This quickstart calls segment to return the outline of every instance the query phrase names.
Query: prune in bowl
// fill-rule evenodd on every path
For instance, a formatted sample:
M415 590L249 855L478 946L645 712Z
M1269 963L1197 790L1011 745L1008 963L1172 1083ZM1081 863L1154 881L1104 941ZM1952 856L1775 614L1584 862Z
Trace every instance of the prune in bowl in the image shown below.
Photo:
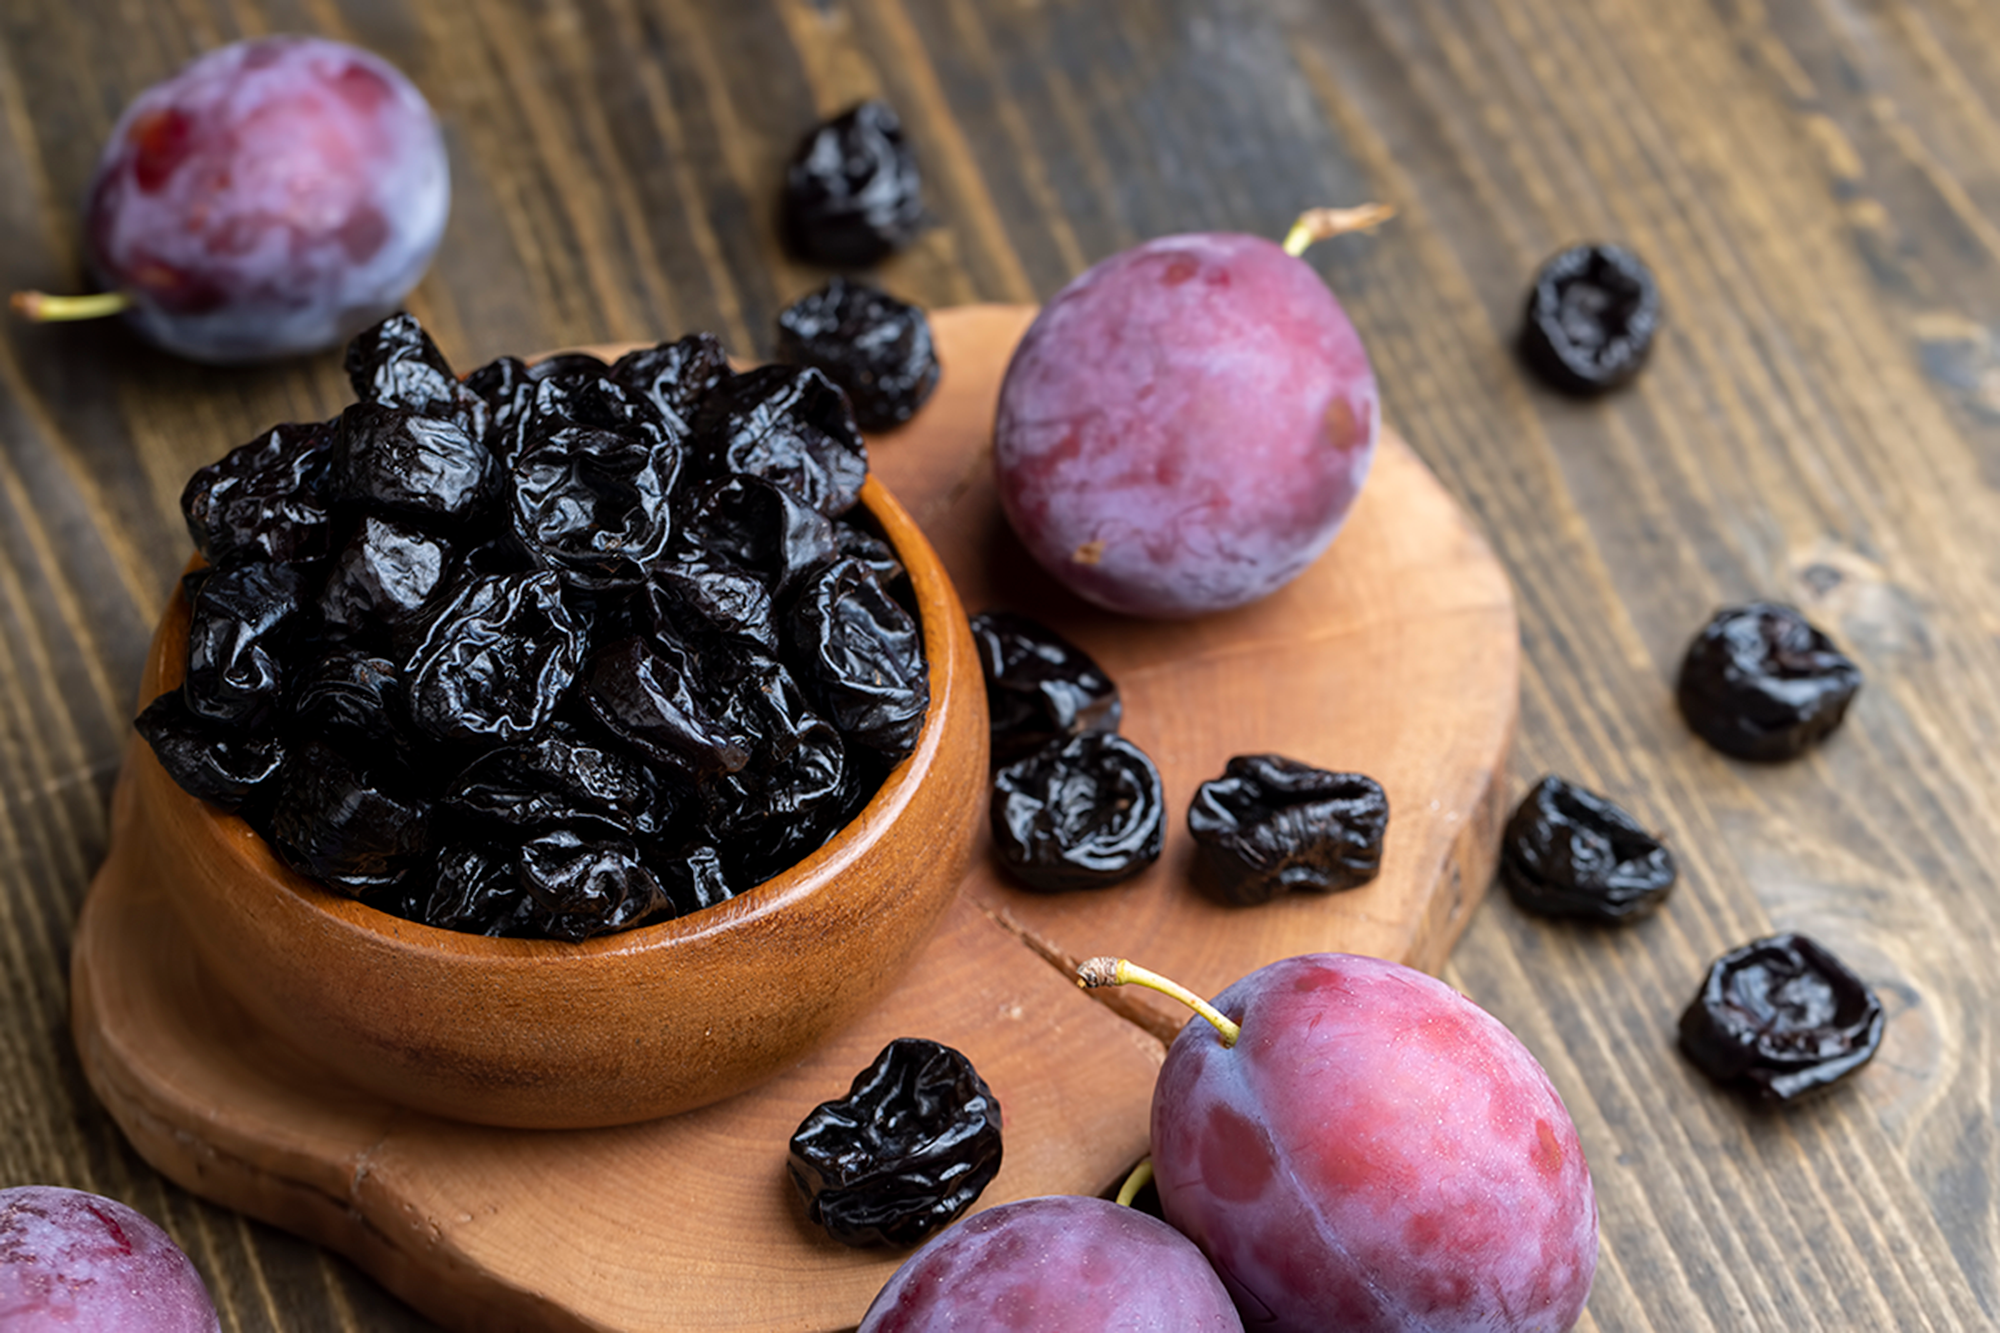
M928 662L931 704L910 756L897 765L856 817L813 853L754 887L687 916L576 941L462 934L395 917L305 878L288 867L244 819L177 787L142 739L132 744L116 805L113 839L132 840L173 900L208 971L253 1019L360 1088L401 1105L463 1121L522 1128L583 1128L635 1122L702 1106L755 1085L793 1062L875 999L928 936L958 888L968 863L988 772L986 702L966 617L943 567L913 522L876 479L863 485L859 504L907 571ZM142 684L142 704L180 686L191 620L187 596L177 591L154 638Z

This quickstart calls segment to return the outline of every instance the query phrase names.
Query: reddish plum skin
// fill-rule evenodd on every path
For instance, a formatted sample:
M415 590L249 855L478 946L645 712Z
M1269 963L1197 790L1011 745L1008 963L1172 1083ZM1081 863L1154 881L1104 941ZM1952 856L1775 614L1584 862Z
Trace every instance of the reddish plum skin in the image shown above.
M139 95L123 114L98 162L86 209L86 245L97 281L133 297L126 319L151 342L191 359L219 363L262 360L326 349L394 309L422 275L441 237L449 207L449 174L441 133L424 97L393 66L358 48L319 38L278 36L237 43L208 53Z
M1182 1236L1155 1218L1098 1198L1047 1196L1001 1205L967 1219L930 1241L895 1273L868 1310L857 1333L931 1333L1014 1330L1026 1333L1120 1333L1170 1329L1183 1333L1240 1333L1242 1324L1224 1288L1202 1255Z
M1374 450L1379 412L1376 384L1365 350L1338 302L1310 266L1260 237L1212 232L1159 238L1116 256L1082 274L1047 305L1024 336L1004 379L995 428L996 473L1002 505L1015 531L1038 561L1073 591L1110 609L1146 617L1189 617L1238 606L1269 594L1304 570L1331 543L1361 488Z
M1175 1039L1158 1081L1152 1113L1152 1153L1164 1215L1215 1262L1249 1329L1343 1330L1358 1333L1522 1333L1570 1329L1588 1298L1597 1257L1597 1209L1574 1124L1537 1061L1504 1026L1442 983L1411 969L1369 957L1323 954L1281 960L1245 977L1217 996L1217 1007L1243 1026L1237 1046L1224 1049L1213 1026L1196 1019Z
M189 1260L156 1224L120 1202L76 1190L47 1186L25 1186L0 1190L0 1327L12 1333L210 1333L219 1329L218 1317L200 1277Z

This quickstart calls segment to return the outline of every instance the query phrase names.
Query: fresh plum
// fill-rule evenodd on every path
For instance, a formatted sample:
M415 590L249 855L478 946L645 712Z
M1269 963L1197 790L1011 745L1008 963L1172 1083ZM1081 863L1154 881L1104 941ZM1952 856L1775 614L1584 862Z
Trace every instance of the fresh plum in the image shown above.
M88 197L85 223L88 258L99 284L124 299L126 317L143 336L169 351L201 361L228 363L276 358L329 348L393 309L421 277L441 237L449 206L449 175L442 137L426 100L398 70L372 54L338 42L300 35L242 41L208 53L139 95L119 119L99 160Z
M1377 441L1377 387L1365 349L1337 300L1310 266L1277 244L1248 234L1208 233L1159 238L1105 260L1060 291L1039 314L1016 350L1003 383L994 430L998 491L1010 523L1034 557L1072 591L1113 610L1149 617L1189 617L1238 606L1271 593L1303 571L1333 541L1362 485Z
M1186 1238L1151 1216L1098 1198L1044 1195L999 1206L975 1215L933 1239L901 1266L873 1301L857 1333L977 1333L981 1330L1033 1330L1037 1333L1119 1333L1171 1329L1181 1333L1244 1328L1216 1272Z
M1171 1046L1156 1086L1151 1122L1152 1158L1163 1215L1207 1254L1251 1328L1388 1333L1519 1333L1569 1329L1588 1298L1597 1256L1597 1209L1574 1124L1540 1066L1506 1027L1445 985L1415 970L1370 957L1322 954L1284 959L1251 973L1221 992L1213 1006L1241 1029L1233 1039L1207 1022L1190 1022ZM1131 969L1115 959L1085 964L1087 984L1103 965Z
M157 1224L120 1202L81 1191L53 1186L23 1186L0 1190L0 1328L17 1333L213 1333L220 1323L204 1283L187 1257Z

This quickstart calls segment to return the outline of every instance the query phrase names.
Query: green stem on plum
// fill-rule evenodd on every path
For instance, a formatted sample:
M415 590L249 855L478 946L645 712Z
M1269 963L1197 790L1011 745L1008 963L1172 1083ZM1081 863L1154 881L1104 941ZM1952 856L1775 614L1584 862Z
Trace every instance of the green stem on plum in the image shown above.
M1240 1034L1240 1027L1208 1002L1181 985L1124 959L1096 956L1078 967L1078 985L1085 989L1095 989L1107 986L1133 984L1149 988L1185 1004L1216 1027L1225 1048L1234 1046Z
M119 313L132 306L132 298L126 292L108 292L77 296L53 295L36 291L17 291L12 294L9 303L14 310L34 322L61 322L86 320L107 317Z
M1140 1192L1154 1179L1153 1159L1149 1156L1141 1159L1129 1174L1119 1189L1115 1202L1120 1206L1129 1207Z
M1393 206L1373 202L1350 208L1323 207L1310 209L1300 215L1281 245L1287 254L1298 258L1312 244L1346 233L1371 229L1395 215Z

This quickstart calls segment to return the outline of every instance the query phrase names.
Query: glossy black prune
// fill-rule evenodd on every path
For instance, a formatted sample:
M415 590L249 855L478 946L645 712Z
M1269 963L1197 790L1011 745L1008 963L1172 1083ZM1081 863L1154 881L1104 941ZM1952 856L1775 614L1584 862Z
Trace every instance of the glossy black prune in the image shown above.
M368 510L398 512L426 519L469 523L475 521L496 495L499 479L492 454L457 422L372 403L356 403L340 416L331 483L334 498L352 502Z
M931 395L941 374L925 310L865 284L838 277L787 307L778 317L777 357L782 362L819 369L847 395L857 425L864 431L884 430L909 420Z
M645 865L635 844L629 840L559 827L539 834L522 843L517 871L521 885L533 903L524 922L538 934L552 938L578 941L638 924L666 910L669 901L657 878Z
M277 712L284 698L287 640L300 616L304 577L296 566L272 563L246 563L217 570L204 580L193 603L188 638L188 660L182 691L190 710L206 719L257 730Z
M774 599L787 600L803 578L837 556L839 548L832 521L790 489L758 477L738 475L702 484L689 495L685 517L690 542L705 554L722 556L743 569L755 571L764 578Z
M272 840L285 860L302 874L353 895L395 884L423 858L428 848L430 807L337 748L309 739L290 748L278 773L270 827Z
M1088 732L1050 745L997 771L989 813L996 855L1001 865L1025 886L1045 894L1108 887L1136 875L1156 861L1163 847L1166 817L1161 777L1150 759L1133 743L1110 733Z
M1089 655L1059 634L1029 617L1006 611L987 611L971 617L970 627L985 679L991 734L992 762L997 766L1021 759L1054 741L1093 731L1117 732L1123 714L1117 686Z
M471 762L453 778L439 803L456 814L518 828L539 828L561 823L584 827L600 824L615 832L649 837L661 833L672 819L675 802L653 770L635 756L589 738L558 720L533 741L492 749Z
M511 517L517 538L532 555L561 570L568 581L588 589L643 582L647 567L663 553L673 532L669 502L683 459L678 448L638 433L574 425L556 429L525 444L513 460Z
M261 786L275 777L286 753L277 733L259 733L209 721L190 711L180 691L170 691L157 697L141 714L134 725L168 775L179 787L227 812L235 813L250 804Z
M305 667L304 676L294 690L292 709L294 729L306 735L344 734L352 744L379 747L383 753L394 753L405 747L401 677L395 661L354 650L329 651Z
M1857 974L1820 944L1803 934L1786 933L1754 941L1717 959L1680 1021L1680 1045L1689 1058L1715 1080L1770 1103L1788 1104L1846 1078L1875 1055L1885 1031L1885 1015L1875 994Z
M406 667L410 715L417 727L437 739L472 744L510 744L532 736L554 715L582 665L585 644L583 631L561 597L561 582L554 573L485 576L466 581L439 609Z
M1552 775L1544 777L1517 806L1502 835L1499 874L1517 905L1541 915L1578 917L1607 922L1626 921L1656 909L1676 883L1677 869L1670 851L1625 810L1601 796Z
M868 469L866 450L844 394L818 370L770 365L731 378L708 395L698 416L697 437L707 443L710 468L762 478L784 487L830 519L843 515L855 505Z
M1527 299L1519 347L1527 363L1551 386L1579 397L1599 394L1621 386L1635 377L1646 361L1660 324L1661 304L1657 285L1648 267L1628 250L1609 244L1586 244L1569 247L1549 259L1538 272Z
M346 348L344 365L358 400L428 414L450 413L462 402L463 391L447 360L415 318L400 311L357 335Z
M855 775L841 734L814 709L790 672L778 661L744 666L744 677L724 699L720 725L751 753L750 761L738 771L719 773L700 787L704 819L732 879L754 884L789 866L817 847L857 809Z
M699 405L709 392L732 375L727 355L718 339L710 333L694 333L672 342L628 353L611 368L611 378L632 393L646 397L667 420L685 433L692 430Z
M1759 602L1719 610L1690 643L1679 673L1676 699L1692 730L1722 752L1747 760L1776 761L1794 758L1827 736L1841 722L1863 679L1859 667L1791 606Z
M846 557L827 565L800 587L787 620L787 643L801 679L823 711L850 741L876 751L892 764L912 753L930 702L929 678L920 631L913 617L881 585L870 566L859 560Z
M880 100L868 100L819 125L801 141L787 166L781 205L781 230L791 250L808 260L838 267L859 267L873 264L911 243L924 223L920 171L896 113Z
M1328 771L1275 754L1232 756L1223 776L1202 783L1191 802L1187 821L1199 849L1200 872L1208 887L1226 900L1241 905L1256 905L1289 891L1336 892L1365 885L1378 875L1389 813L1386 796L1379 784L1365 775Z
M699 657L685 645L669 639L629 636L598 649L591 658L583 685L583 699L605 727L654 761L692 776L717 772L739 772L749 761L749 753L714 718L704 696L709 693Z
M953 1048L926 1039L900 1038L889 1043L870 1066L855 1077L845 1098L821 1104L806 1116L790 1140L789 1172L805 1199L808 1217L844 1244L915 1247L961 1215L997 1174L1002 1160L1001 1111L990 1090L967 1058Z
M335 422L282 424L194 473L180 497L186 524L198 550L214 566L244 559L307 563L322 558L329 550L327 481L336 435Z
M645 627L657 634L679 627L691 633L710 635L762 655L774 655L779 648L772 593L758 577L718 554L689 551L676 561L655 566L644 594Z
M334 563L319 598L319 615L332 636L360 634L376 625L393 630L414 619L446 577L451 557L450 544L409 523L390 518L365 515Z
M428 881L382 903L384 909L441 929L491 936L523 935L537 907L522 889L517 869L519 848L485 839L449 844L438 852L434 872Z

